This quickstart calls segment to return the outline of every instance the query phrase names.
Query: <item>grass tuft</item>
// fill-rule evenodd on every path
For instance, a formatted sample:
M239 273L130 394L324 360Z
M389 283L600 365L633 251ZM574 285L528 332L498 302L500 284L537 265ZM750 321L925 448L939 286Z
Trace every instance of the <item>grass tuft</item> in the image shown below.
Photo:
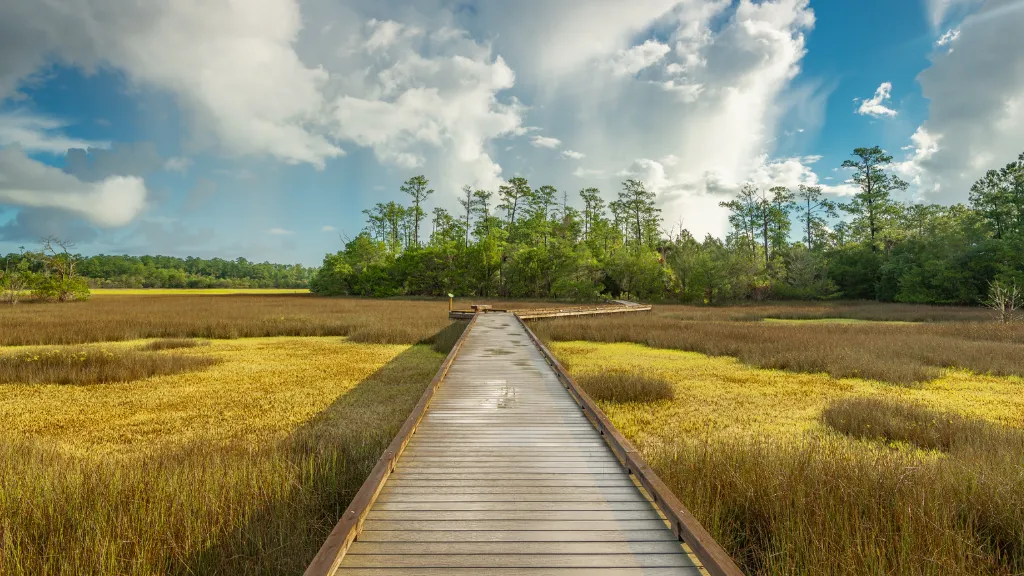
M139 350L146 351L159 351L173 349L191 348L201 346L208 346L210 342L189 338L164 338L149 342L139 347Z
M908 403L892 399L852 397L835 400L823 412L823 422L836 431L856 438L889 442L904 442L926 450L940 450L948 452L991 443L1011 442L1020 432L993 425L980 419L964 417L958 414L936 411L918 403Z
M111 350L92 348L72 348L68 349L31 349L12 354L0 355L0 383L83 385L116 382L129 382L153 376L175 374L204 368L216 363L218 359L199 356L161 355L146 354L130 350Z
M597 400L621 403L632 402L653 402L661 400L671 400L674 396L674 390L671 382L662 376L651 372L639 370L616 369L597 373L584 374L577 379L578 384L592 397Z

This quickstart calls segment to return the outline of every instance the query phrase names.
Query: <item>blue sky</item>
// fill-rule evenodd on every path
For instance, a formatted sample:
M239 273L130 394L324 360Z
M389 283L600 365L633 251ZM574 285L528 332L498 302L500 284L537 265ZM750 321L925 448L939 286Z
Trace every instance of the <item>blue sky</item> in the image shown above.
M535 185L552 184L574 201L579 188L597 186L611 199L625 178L640 178L659 194L668 229L680 223L697 235L725 233L725 217L717 205L747 180L763 186L817 184L839 199L853 192L839 166L855 146L881 145L895 157L895 169L913 184L904 201L964 202L972 179L1024 152L1024 46L1015 41L1024 25L1024 3L1016 0L862 0L857 3L807 0L652 0L563 3L525 0L514 7L504 2L275 0L140 5L129 0L84 0L61 11L40 2L0 9L0 253L35 244L40 235L55 234L76 240L81 252L215 256L314 264L362 228L362 211L378 201L401 200L400 182L424 173L437 190L430 203L455 210L457 192L464 184L494 190L503 178L524 174Z

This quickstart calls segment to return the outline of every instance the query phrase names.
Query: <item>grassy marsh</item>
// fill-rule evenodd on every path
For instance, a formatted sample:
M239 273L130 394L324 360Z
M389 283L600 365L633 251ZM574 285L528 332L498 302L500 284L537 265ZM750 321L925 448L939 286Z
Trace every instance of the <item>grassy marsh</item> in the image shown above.
M611 317L567 318L535 321L531 325L541 338L554 341L632 342L659 348L692 351L710 355L735 357L752 366L806 373L825 373L837 378L860 377L907 385L916 385L938 378L946 367L999 376L1024 375L1024 323L1004 324L973 322L911 323L879 322L773 322L680 320L673 311L659 308L654 313Z
M57 574L274 574L302 572L436 371L444 355L424 346L361 344L334 338L268 338L213 342L208 348L180 350L184 354L210 354L223 360L204 372L155 377L131 383L70 388L47 385L12 384L0 387L0 421L6 422L0 440L0 573L16 575Z
M977 376L962 370L944 371L936 380L911 388L862 379L836 379L824 374L798 374L752 367L730 358L623 343L554 342L551 350L582 380L600 371L656 371L674 384L675 398L640 405L600 401L615 426L634 442L662 478L749 574L812 574L1009 575L1024 572L1024 382L1018 377ZM829 407L866 399L955 420L963 448L944 452L924 450L910 442L895 443L833 431L822 416ZM970 431L988 429L989 437Z

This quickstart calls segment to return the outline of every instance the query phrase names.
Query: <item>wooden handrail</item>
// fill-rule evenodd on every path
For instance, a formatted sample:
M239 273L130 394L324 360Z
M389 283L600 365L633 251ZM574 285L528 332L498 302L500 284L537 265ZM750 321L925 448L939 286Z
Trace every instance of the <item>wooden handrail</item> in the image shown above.
M585 414L629 472L639 481L671 524L674 534L691 548L711 576L743 576L742 572L732 559L655 473L628 439L622 435L585 391L575 382L562 365L517 314L517 319Z
M425 414L435 392L445 376L476 321L475 315L443 362L440 368L398 433L374 467L351 502L348 508L325 541L305 571L303 576L331 576L340 564L349 547L359 534L366 516L395 466L398 459L415 432Z

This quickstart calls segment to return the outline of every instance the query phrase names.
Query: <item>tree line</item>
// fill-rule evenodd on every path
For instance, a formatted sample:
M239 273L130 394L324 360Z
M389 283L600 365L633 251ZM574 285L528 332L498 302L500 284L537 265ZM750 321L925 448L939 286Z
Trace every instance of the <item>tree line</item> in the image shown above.
M379 203L365 211L366 228L336 253L327 255L309 285L316 294L386 297L404 295L551 298L586 301L614 297L710 304L739 300L847 298L919 303L976 304L984 302L993 286L1024 286L1024 154L1002 168L991 170L971 187L968 204L945 205L897 202L893 196L909 186L891 171L892 158L879 147L855 149L841 167L850 171L858 192L845 202L829 199L818 186L760 188L748 183L731 199L720 204L729 210L730 232L724 240L709 235L699 240L684 229L665 231L654 193L638 180L626 180L611 200L595 188L584 188L571 205L567 193L546 185L533 188L524 177L509 178L496 192L463 187L455 212L439 206L427 212L426 205L434 191L424 176L410 178L401 188L411 201Z
M74 243L51 236L42 240L40 249L7 254L0 261L0 291L6 301L17 302L24 293L43 299L71 300L87 298L89 288L307 288L315 270L298 264L292 265L250 262L244 258L229 260L218 258L206 259L191 257L106 255L84 256L74 253Z

